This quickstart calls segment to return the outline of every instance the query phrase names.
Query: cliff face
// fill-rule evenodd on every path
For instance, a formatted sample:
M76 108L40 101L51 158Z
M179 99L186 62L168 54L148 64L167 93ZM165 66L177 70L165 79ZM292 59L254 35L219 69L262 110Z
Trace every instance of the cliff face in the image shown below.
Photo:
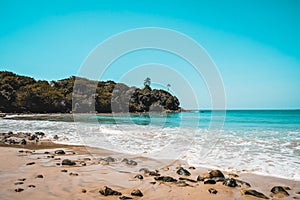
M142 89L134 87L130 87L124 84L111 81L101 81L97 82L82 78L77 78L73 76L69 78L51 82L43 81L37 81L32 78L24 76L20 76L13 73L4 71L6 72L0 72L0 112L7 112L11 113L16 112L22 113L26 112L31 113L66 113L72 111L72 97L73 99L73 111L78 112L86 112L95 111L103 113L118 112L142 112L155 111L160 112L165 110L170 111L175 111L179 109L179 100L168 92L163 90L152 89L147 85ZM73 92L75 80L76 78L76 91Z

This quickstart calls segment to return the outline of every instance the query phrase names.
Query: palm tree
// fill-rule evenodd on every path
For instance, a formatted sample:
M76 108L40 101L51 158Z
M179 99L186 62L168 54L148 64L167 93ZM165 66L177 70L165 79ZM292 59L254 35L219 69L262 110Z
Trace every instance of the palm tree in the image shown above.
M167 84L167 86L168 92L171 86L170 84Z
M146 86L150 87L151 81L151 80L148 76L144 81L144 85L146 88Z

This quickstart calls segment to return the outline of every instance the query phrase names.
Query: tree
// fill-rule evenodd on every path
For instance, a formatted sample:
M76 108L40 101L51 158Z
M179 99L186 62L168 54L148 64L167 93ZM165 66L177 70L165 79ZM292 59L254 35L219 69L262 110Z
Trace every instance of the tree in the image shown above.
M169 91L169 90L171 86L172 85L168 84L167 85L168 93Z
M151 83L151 79L148 77L144 80L144 84L145 88L146 86L150 87Z

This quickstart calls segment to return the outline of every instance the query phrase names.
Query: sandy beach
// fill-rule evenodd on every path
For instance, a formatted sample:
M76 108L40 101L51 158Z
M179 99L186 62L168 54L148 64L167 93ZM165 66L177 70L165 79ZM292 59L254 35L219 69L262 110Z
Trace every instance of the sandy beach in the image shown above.
M16 134L3 133L0 150L0 193L1 199L131 199L221 199L296 199L300 199L300 182L272 177L261 176L249 173L243 173L231 174L224 171L220 172L214 169L196 168L180 161L176 161L171 164L167 161L147 159L118 153L102 149L83 146L65 145L54 143L50 140L41 139L37 142L26 139L26 144L11 144L9 138L17 139ZM254 190L258 192L255 197L248 193ZM273 186L282 186L284 193L279 187L271 192ZM6 142L3 140L6 134Z

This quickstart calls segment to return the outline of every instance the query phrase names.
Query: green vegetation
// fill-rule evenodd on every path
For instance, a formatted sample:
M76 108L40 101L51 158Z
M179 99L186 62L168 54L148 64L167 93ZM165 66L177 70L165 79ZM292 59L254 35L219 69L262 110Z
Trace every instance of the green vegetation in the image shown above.
M166 91L162 90L150 89L151 78L146 78L145 83L145 87L142 89L134 87L130 87L124 84L111 81L93 81L83 78L73 76L69 78L51 82L43 81L37 81L29 77L17 75L11 72L4 71L0 73L0 112L11 113L55 113L82 112L88 112L95 111L100 113L121 112L145 112L154 111L158 112L165 111L174 111L179 110L179 102L177 98ZM73 91L75 87L76 91Z

